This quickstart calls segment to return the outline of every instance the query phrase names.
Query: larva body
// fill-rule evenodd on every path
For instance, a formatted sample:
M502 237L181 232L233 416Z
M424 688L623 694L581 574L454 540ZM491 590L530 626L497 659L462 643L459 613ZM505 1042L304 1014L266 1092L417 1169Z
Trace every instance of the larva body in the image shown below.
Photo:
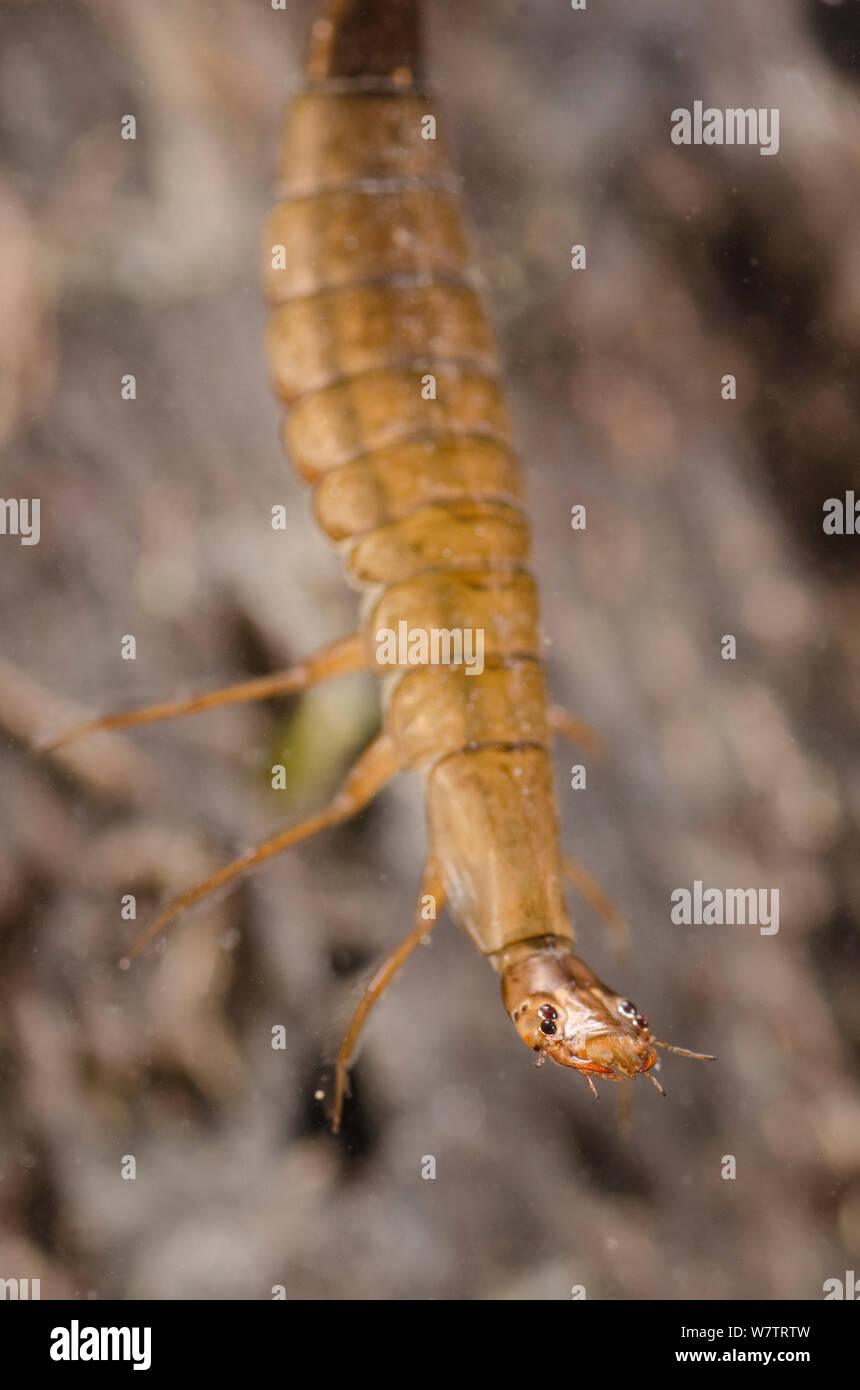
M504 1001L522 1038L543 1057L614 1078L646 1072L658 1059L645 1018L599 981L573 953L574 935L565 903L535 580L528 569L530 536L492 333L479 296L469 243L435 104L415 85L416 13L412 0L370 5L383 42L376 51L368 38L368 12L349 0L333 0L312 41L308 86L287 113L278 169L278 202L265 231L265 290L274 309L267 342L274 389L289 408L284 441L294 464L313 490L316 518L341 553L348 578L364 591L361 628L366 660L382 681L385 730L399 768L420 768L425 774L430 859L454 918L501 973ZM482 634L483 669L434 665L401 650L381 662L379 635L402 630L411 637L456 631Z
M340 550L349 579L365 590L362 626L368 661L384 682L384 723L402 766L426 771L429 832L453 914L483 954L495 954L522 939L546 934L573 939L564 901L535 585L528 568L529 540L519 463L513 453L492 334L478 294L463 220L433 103L413 88L339 82L316 84L296 99L288 113L278 173L279 201L266 228L266 290L275 310L269 328L269 360L276 391L289 407L285 431L288 453L313 490L316 519ZM458 630L483 633L483 671L460 666L379 662L377 634L405 623L409 633Z
M359 632L308 657L292 670L197 697L91 721L66 733L60 742L98 728L125 727L238 701L298 690L346 671L369 667L381 680L385 726L328 807L245 854L172 900L131 949L136 952L180 912L279 852L357 813L402 769L419 770L426 779L429 846L420 899L447 904L476 947L501 974L504 1002L523 1040L540 1055L584 1072L618 1080L650 1071L660 1045L633 1004L599 981L573 951L574 936L564 899L563 877L592 881L562 856L549 746L551 732L571 733L579 722L547 704L535 582L528 568L530 539L493 337L477 291L469 244L436 110L415 82L418 48L417 0L329 0L313 32L307 86L288 111L278 167L277 202L265 231L264 287L273 308L268 335L269 366L276 391L288 408L284 440L295 467L312 489L317 522L341 553L348 578L364 595ZM334 1122L339 1123L349 1061L370 1008L429 928L420 912L412 931L380 966L354 1014L338 1056Z

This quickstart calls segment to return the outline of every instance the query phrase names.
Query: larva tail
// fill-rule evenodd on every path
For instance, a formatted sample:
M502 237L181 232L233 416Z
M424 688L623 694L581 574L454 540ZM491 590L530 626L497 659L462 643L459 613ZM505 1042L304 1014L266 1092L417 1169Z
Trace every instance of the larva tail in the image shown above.
M306 68L307 77L314 82L328 79L365 77L391 80L398 85L410 85L420 74L420 25L418 0L326 0L321 15L313 24Z

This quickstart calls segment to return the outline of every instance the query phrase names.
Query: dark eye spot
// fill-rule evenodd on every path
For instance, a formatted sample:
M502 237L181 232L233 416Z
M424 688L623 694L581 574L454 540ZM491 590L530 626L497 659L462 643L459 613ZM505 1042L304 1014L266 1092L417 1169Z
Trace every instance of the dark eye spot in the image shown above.
M540 1030L544 1035L551 1036L557 1032L557 1027L556 1023L548 1019L544 1019L540 1024Z
M637 1014L636 1006L629 999L619 1000L617 1006L619 1013L627 1017L635 1018Z
M638 1013L635 1020L637 1025L640 1029L646 1029L649 1023L648 1018Z
M541 1019L548 1020L556 1020L558 1016L557 1010L551 1004L542 1004L538 1010L538 1014Z

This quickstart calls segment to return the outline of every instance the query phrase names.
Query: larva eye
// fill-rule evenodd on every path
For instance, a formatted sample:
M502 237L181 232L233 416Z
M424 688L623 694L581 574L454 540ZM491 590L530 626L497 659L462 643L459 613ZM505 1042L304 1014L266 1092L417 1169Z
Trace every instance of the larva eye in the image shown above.
M557 1025L558 1011L554 1006L548 1003L545 1003L538 1008L537 1012L539 1020L539 1029L544 1036L553 1036L557 1031Z
M629 999L624 999L617 1002L618 1012L625 1016L633 1019L637 1019L637 1008Z

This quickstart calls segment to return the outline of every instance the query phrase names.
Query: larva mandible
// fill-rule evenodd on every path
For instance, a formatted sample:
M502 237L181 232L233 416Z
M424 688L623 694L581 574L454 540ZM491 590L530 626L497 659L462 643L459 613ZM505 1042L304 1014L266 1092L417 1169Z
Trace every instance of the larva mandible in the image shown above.
M70 731L59 743L90 729L124 727L220 704L302 689L339 673L369 668L381 679L384 730L359 759L329 807L256 848L173 900L136 942L138 951L179 912L278 852L357 813L401 770L419 770L425 776L429 847L413 929L378 969L351 1020L337 1059L334 1128L340 1120L349 1063L368 1012L447 903L451 914L501 976L503 1001L522 1040L539 1055L582 1072L595 1095L594 1076L617 1080L652 1074L659 1047L698 1059L704 1056L659 1041L633 1003L602 983L577 955L562 884L567 875L595 899L599 890L562 855L549 749L553 733L577 736L579 722L547 702L520 467L512 446L496 351L476 286L469 245L433 102L418 84L418 0L330 0L313 27L305 88L288 110L278 167L278 198L265 232L265 290L272 307L267 346L274 389L288 408L284 433L288 454L313 493L317 522L340 551L349 580L364 592L360 629L286 672L192 699L108 717ZM454 643L458 636L482 655L469 666ZM426 921L420 907L431 895L437 916Z

